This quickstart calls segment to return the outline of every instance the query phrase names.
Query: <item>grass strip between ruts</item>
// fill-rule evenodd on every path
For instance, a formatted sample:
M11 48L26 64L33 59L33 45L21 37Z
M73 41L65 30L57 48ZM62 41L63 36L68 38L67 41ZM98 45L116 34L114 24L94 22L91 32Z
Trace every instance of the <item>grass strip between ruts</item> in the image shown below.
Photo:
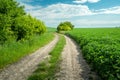
M44 61L41 63L40 64L38 67L39 68L35 71L34 72L28 79L29 80L54 80L55 76L55 74L57 71L57 69L58 71L60 66L59 65L61 61L61 53L63 50L64 46L66 42L64 36L60 35L59 41L57 43L53 50L49 53L50 57L49 59Z

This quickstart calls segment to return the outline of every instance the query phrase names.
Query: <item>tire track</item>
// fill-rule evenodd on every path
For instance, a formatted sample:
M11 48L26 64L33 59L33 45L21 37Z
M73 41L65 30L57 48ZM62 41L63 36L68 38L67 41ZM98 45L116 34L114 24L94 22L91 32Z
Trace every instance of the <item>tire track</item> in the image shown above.
M0 80L26 80L27 79L29 75L31 75L33 71L37 69L37 65L42 61L46 58L44 57L47 57L49 52L50 52L58 41L59 38L58 35L55 35L55 39L47 45L41 48L35 52L25 57L16 63L13 64L7 68L6 68L0 72Z
M66 36L65 35L66 43L65 47L62 53L62 62L60 66L61 68L60 67L60 72L59 72L56 74L57 78L57 80L89 80L90 67L89 69L89 67L83 58L80 50L78 49L80 49L77 45L73 40Z

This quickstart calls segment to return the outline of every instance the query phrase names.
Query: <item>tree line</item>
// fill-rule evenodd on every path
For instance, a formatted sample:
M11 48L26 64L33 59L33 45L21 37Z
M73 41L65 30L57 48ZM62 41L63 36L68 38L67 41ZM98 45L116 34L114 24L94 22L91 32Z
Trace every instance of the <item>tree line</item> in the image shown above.
M37 18L34 18L29 15L28 16L24 10L24 6L20 6L19 3L18 3L14 0L0 0L0 44L4 44L6 41L15 40L17 41L22 40L30 39L31 37L35 35L39 35L45 32L46 31L46 27L44 23L44 22L41 21L36 19Z

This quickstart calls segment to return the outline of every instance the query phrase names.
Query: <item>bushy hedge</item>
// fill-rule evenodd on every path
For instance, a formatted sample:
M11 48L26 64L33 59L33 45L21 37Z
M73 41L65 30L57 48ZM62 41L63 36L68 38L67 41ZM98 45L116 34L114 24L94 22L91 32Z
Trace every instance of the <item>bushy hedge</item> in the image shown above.
M25 10L24 12L24 7L19 5L15 0L0 0L0 44L4 44L7 41L13 40L13 39L17 41L19 40L28 39L32 36L37 34L38 35L39 35L45 32L46 31L46 27L44 23L41 21L34 18L29 15L26 15Z
M14 25L13 27L12 25L12 32L13 30L15 37L16 35L17 40L26 39L28 39L32 36L36 34L37 35L39 35L45 32L46 30L46 28L43 22L31 17L30 15L24 15L24 16L16 18Z

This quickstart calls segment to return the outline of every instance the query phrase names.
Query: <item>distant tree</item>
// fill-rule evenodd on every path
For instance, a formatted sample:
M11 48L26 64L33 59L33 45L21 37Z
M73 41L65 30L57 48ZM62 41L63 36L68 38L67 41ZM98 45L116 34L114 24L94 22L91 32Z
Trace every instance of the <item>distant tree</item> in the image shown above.
M74 25L70 22L66 21L66 22L63 23L67 25L72 29L74 28Z
M62 22L58 25L57 29L58 33L60 31L68 31L73 29L74 27L74 26L71 22L65 21L67 22Z

